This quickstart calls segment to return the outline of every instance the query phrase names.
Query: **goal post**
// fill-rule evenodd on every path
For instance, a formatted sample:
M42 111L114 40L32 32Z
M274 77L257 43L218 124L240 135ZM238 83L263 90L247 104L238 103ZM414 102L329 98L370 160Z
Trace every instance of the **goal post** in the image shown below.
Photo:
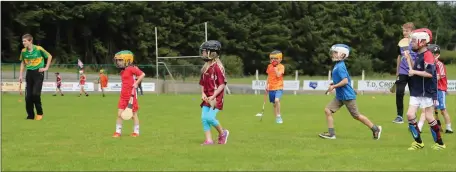
M160 79L159 78L159 69L160 65L164 66L166 71L170 77L171 77L174 90L175 95L176 94L178 93L178 89L175 77L173 75L168 65L167 66L164 60L169 59L189 59L200 58L202 57L198 55L192 56L182 56L164 57L160 57L158 54L159 50L158 41L158 29L159 28L155 27L155 50L156 62L155 66L156 70L156 83L158 84ZM207 22L204 22L205 30L204 28L205 34L205 39L203 40L207 41L208 39L207 26ZM225 93L230 94L231 94L231 92L227 85L225 88Z

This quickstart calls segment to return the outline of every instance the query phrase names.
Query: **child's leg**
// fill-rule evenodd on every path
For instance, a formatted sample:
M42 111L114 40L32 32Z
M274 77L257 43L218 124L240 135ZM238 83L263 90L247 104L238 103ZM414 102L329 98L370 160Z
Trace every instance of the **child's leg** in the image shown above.
M423 108L422 110L419 121L418 126L420 133L422 130L423 126L426 119L425 115L425 111Z
M138 113L136 112L134 112L132 117L134 121L134 132L132 133L139 135L139 122L140 124Z
M274 90L270 90L268 91L269 95L269 102L273 104L273 113L276 117L277 115L275 100L276 91Z
M229 131L225 129L224 130L222 126L216 118L216 116L219 110L217 109L213 109L211 108L208 113L209 120L208 120L210 125L217 129L217 130L219 134L218 140L218 144L226 144L229 133Z
M348 100L350 101L345 101L343 102L350 113L354 119L358 120L371 129L371 130L374 134L374 139L379 139L380 137L381 131L381 127L378 126L372 123L367 117L363 115L359 112L357 107L356 100Z
M325 107L324 111L326 116L326 117L328 129L328 132L322 133L318 135L323 138L335 139L335 135L333 117L333 113L340 109L341 105L342 107L343 103L335 98Z
M416 142L420 144L422 143L421 137L420 135L418 126L416 122L416 113L420 104L421 104L420 101L419 97L413 97L411 96L409 101L409 107L407 113L407 117L409 124L409 129L415 141ZM411 145L413 146L409 149L411 150L414 149L422 148L423 145Z
M281 109L280 100L282 96L283 92L282 90L279 90L275 91L275 97L274 95L275 99L274 98L275 111L276 117L280 117L281 116L280 109Z
M433 114L434 110L434 108L431 102L431 105L430 106L425 108L426 121L427 120L428 121L431 128L431 131L434 141L440 145L444 145L443 141L441 137L440 130L440 128L435 119ZM432 103L432 100L430 100L431 101Z
M450 132L453 131L451 125L451 119L449 115L449 114L446 109L442 109L444 110L441 110L442 115L444 116L444 120L446 125L446 130Z
M121 134L123 119L122 120L121 115L124 110L125 109L118 109L118 113L116 123L116 127L115 134Z
M209 122L209 112L210 108L206 106L202 106L202 116L201 114L203 128L204 134L205 132L205 138L206 136L205 142L211 143L213 142L211 134L210 127L211 126Z

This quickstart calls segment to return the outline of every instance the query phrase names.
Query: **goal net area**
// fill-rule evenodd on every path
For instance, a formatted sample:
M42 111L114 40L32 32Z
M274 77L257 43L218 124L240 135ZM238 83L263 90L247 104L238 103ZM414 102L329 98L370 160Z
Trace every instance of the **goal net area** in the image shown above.
M155 27L156 62L155 66L156 80L158 82L162 81L164 84L162 93L172 93L176 94L181 93L189 93L194 92L195 88L199 88L198 82L201 74L201 69L203 65L199 51L199 47L203 42L208 40L207 33L207 21L204 25L204 29L202 26L195 26L192 31L188 31L193 35L188 37L194 41L182 42L186 40L181 40L180 45L184 45L182 48L185 52L177 52L178 50L171 50L168 45L160 42L159 38L166 38L173 33L166 30L161 33L157 27ZM229 88L227 86L224 93L230 94ZM199 38L194 38L197 34ZM165 33L166 35L160 35ZM185 53L185 56L181 55Z

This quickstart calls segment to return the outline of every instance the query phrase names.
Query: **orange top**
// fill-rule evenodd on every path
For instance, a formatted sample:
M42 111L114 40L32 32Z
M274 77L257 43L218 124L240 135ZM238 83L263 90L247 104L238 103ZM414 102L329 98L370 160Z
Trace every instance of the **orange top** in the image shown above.
M100 83L107 83L108 79L106 75L102 74L99 75L100 79Z
M281 75L278 77L276 73L272 64L269 64L267 68L266 72L268 75L267 81L268 85L268 90L279 90L283 89L283 76L285 68L284 65L280 64L277 65L278 70Z

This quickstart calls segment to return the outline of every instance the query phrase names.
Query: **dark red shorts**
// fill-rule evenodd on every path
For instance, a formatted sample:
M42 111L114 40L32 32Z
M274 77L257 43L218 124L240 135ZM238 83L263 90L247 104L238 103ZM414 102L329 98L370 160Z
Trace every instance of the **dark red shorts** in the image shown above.
M118 105L118 109L125 109L128 105L129 99L131 98L127 97L129 98L125 98L121 97L119 100ZM133 112L137 112L139 108L136 95L135 96L133 99L133 105L132 110Z

